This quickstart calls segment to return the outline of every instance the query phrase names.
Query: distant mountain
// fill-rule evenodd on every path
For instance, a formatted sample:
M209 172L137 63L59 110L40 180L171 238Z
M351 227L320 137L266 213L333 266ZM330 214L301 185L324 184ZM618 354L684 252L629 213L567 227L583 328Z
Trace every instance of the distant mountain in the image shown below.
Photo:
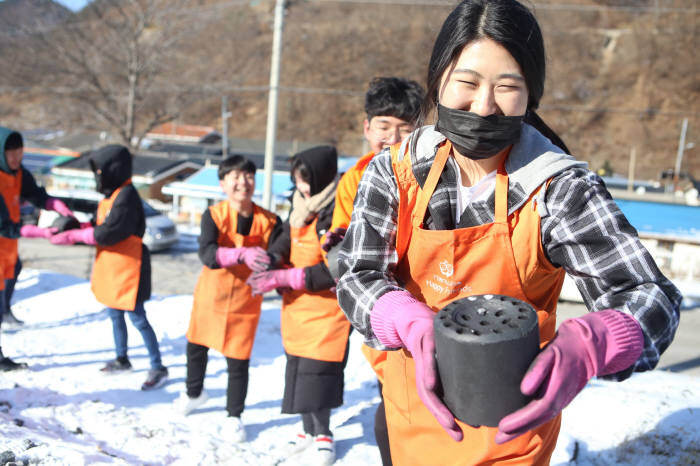
M61 23L72 16L73 14L70 10L58 3L51 0L5 0L0 2L0 29L3 33L16 34L21 32L38 28L49 28Z
M522 0L534 9L545 38L548 64L545 91L538 113L563 139L571 151L595 170L606 167L625 176L632 167L636 178L658 179L662 171L675 166L682 120L688 118L687 147L680 169L700 179L700 79L698 55L698 0ZM300 142L319 141L335 144L341 153L363 154L363 97L369 80L375 76L402 76L424 83L428 60L438 31L456 1L412 2L397 0L359 2L339 1L287 0L283 37L277 131L277 139ZM212 126L222 131L221 98L228 98L228 135L233 138L264 139L266 131L270 61L275 0L187 0L180 6L173 0L140 0L139 4L166 3L150 28L152 37L158 37L158 21L184 21L177 35L188 37L157 59L168 63L160 69L161 83L154 88L165 108L167 97L184 90L193 97L177 108L181 113L178 122ZM109 130L103 120L83 112L84 103L62 100L55 81L40 83L41 73L22 80L5 79L0 68L0 123L21 128L50 128L76 132L84 129ZM50 0L0 0L0 19L16 25L54 24L70 16L71 12ZM4 50L0 43L0 63L14 63L18 55L39 60L28 45L20 42ZM112 6L126 0L96 0ZM6 27L0 24L0 41Z

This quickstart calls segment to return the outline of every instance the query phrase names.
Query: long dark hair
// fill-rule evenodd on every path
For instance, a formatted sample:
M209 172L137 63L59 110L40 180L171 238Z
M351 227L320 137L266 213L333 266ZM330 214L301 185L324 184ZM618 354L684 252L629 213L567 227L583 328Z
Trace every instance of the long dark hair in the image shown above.
M568 154L568 148L555 132L535 113L544 91L545 73L545 55L544 44L540 28L532 12L516 0L463 0L447 17L436 39L430 59L427 76L427 90L418 121L418 126L423 125L427 117L437 105L440 82L445 71L457 58L466 45L478 39L488 38L504 47L514 58L522 70L528 90L528 103L525 121L533 126Z

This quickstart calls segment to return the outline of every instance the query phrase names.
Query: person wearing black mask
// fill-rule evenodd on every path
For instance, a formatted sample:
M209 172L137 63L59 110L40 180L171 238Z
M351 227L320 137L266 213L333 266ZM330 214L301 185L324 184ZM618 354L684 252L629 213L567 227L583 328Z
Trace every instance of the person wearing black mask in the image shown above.
M393 464L548 464L558 436L562 410L595 375L622 381L636 371L652 370L672 340L679 321L680 292L660 271L611 197L602 180L569 154L562 140L535 114L544 90L545 68L544 40L533 13L517 0L463 0L448 14L434 45L428 68L427 92L420 121L433 114L438 120L413 132L409 139L373 157L359 185L351 220L339 254L338 301L355 328L364 335L366 345L388 351L383 391ZM493 426L474 426L458 420L441 399L442 389L436 368L434 314L451 302L476 295L507 295L529 303L537 312L541 350L515 390L530 398L528 405L504 416ZM574 278L591 312L556 325L556 307L565 272Z
M329 146L318 146L298 153L293 157L291 175L296 188L293 194L290 214L283 226L283 233L268 247L273 270L255 273L247 280L256 295L276 289L282 292L281 331L287 361L282 413L301 414L303 430L294 436L279 454L285 458L299 454L311 455L306 464L328 465L335 461L335 450L330 425L330 411L343 404L344 368L347 360L350 325L339 307L334 292L330 289L336 285L322 257L321 240L331 223L335 202L336 187L338 182L336 148Z
M149 354L151 368L140 389L148 390L160 387L167 381L168 371L162 363L158 342L154 331L146 317L144 303L151 296L151 270L149 250L142 241L145 230L145 218L142 200L131 182L132 170L132 155L126 147L119 145L106 145L89 155L90 166L95 176L96 190L106 196L98 205L96 225L55 234L51 239L52 244L66 245L78 242L97 246L97 251L91 279L91 286L97 300L108 307L112 323L116 352L116 359L107 363L100 371L107 374L130 371L132 367L127 355L127 332L124 314L128 314L132 323L139 330Z

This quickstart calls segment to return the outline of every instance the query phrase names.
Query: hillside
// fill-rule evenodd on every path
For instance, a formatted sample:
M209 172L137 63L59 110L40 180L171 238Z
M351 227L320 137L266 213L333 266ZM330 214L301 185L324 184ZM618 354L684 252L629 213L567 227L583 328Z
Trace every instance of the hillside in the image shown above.
M71 11L60 4L50 0L4 0L0 2L0 31L4 34L20 34L23 30L50 27L60 23L64 21L72 15Z
M607 163L618 173L627 173L631 150L636 152L636 177L656 180L661 170L674 167L682 118L689 118L688 141L697 145L685 151L682 169L700 179L700 72L697 56L700 8L694 0L549 0L532 2L545 37L548 56L548 77L539 114L562 136L573 153L597 170ZM453 2L359 1L288 1L283 41L278 121L278 139L335 142L343 153L362 153L362 97L369 78L380 75L400 75L422 82L434 38ZM274 0L227 1L217 0L189 0L185 18L192 31L167 68L169 83L191 87L187 101L181 104L179 121L221 127L220 110L221 96L229 96L229 135L244 138L264 138L266 119ZM76 130L95 121L81 121L79 108L73 108L46 92L19 90L16 85L13 92L0 94L1 123L27 128L70 124ZM12 103L20 98L22 107Z

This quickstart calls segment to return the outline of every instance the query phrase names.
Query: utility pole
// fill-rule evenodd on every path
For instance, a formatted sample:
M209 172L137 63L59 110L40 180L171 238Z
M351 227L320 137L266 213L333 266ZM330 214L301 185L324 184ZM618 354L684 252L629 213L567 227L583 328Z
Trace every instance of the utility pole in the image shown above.
M678 148L676 161L674 171L673 179L674 193L679 189L679 177L681 168L681 164L685 147L685 142L688 124L688 118L683 118Z
M628 169L628 176L627 191L631 192L634 191L634 186L636 157L636 147L632 146L630 153L630 159Z
M227 112L227 96L222 96L221 110L222 112L222 159L227 158L228 154L228 119L232 116L231 112Z
M267 123L264 162L264 175L263 206L269 210L273 210L272 201L272 182L275 150L278 100L279 76L281 53L281 41L282 37L285 0L276 0L274 19L273 44L271 61Z

